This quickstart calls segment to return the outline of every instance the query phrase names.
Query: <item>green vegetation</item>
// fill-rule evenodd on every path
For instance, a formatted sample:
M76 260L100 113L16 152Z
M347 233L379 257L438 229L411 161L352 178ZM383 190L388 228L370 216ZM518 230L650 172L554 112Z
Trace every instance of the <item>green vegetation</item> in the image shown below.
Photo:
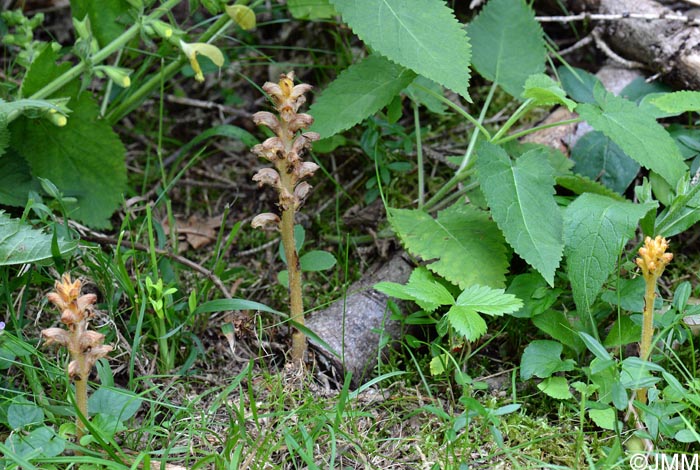
M70 7L46 14L17 10L0 13L3 50L0 122L0 467L10 469L79 469L415 468L457 470L472 468L627 468L635 456L697 455L700 450L700 372L697 357L700 294L694 245L700 213L700 135L697 129L700 93L634 82L615 96L592 73L565 62L549 39L569 29L545 32L524 0L489 0L477 12L436 0L238 2L230 5L218 0L70 0ZM406 282L378 282L373 288L389 296L390 317L403 328L398 338L381 331L374 374L354 389L351 375L334 377L320 337L303 322L332 302L350 299L349 285L402 248L416 264ZM519 140L550 128L585 122L593 128L564 154L560 149ZM531 124L555 107L576 113L554 123ZM308 115L300 111L311 89L314 84Z

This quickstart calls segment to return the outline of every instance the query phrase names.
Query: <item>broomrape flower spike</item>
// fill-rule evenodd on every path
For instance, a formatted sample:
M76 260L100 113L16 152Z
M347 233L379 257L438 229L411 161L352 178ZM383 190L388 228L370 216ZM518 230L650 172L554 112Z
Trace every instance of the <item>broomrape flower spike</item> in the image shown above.
M261 187L265 185L273 187L278 194L278 206L281 211L281 217L272 213L264 213L256 216L251 224L254 228L275 229L280 231L289 273L289 291L290 319L300 326L304 325L300 264L294 241L294 222L295 214L310 193L311 185L302 180L312 176L319 167L316 163L303 161L303 157L310 148L313 141L318 140L319 134L312 132L300 133L313 123L313 117L307 114L297 113L306 100L304 94L312 88L309 84L294 85L294 73L290 72L282 75L277 83L266 82L262 88L270 96L278 115L264 111L256 113L253 117L255 124L265 126L272 130L276 135L253 147L252 152L258 156L273 163L275 168L261 168L253 178ZM306 336L300 331L296 329L292 336L291 363L303 364L306 348Z
M55 282L55 291L48 294L47 299L57 307L61 313L60 319L68 329L56 328L43 329L41 333L46 345L56 344L66 347L69 351L72 359L68 366L68 374L75 384L75 390L76 404L82 416L88 417L87 400L87 380L90 372L97 360L107 355L113 348L109 345L104 345L104 334L88 330L88 323L93 314L92 306L96 301L96 296L92 294L80 295L81 280L72 281L70 275L65 273L60 281ZM78 440L83 436L85 430L84 423L78 418L76 422Z
M197 55L203 55L211 60L217 67L222 68L224 61L224 57L220 49L213 45L205 43L187 43L181 40L180 41L180 46L183 52L190 62L190 64L195 73L195 80L202 83L204 80L204 76L199 63L197 59Z
M673 253L667 253L668 243L666 239L658 236L654 239L646 236L644 244L639 250L639 257L635 259L635 262L642 272L643 277L645 281L645 290L642 333L640 344L640 359L647 361L651 352L651 345L654 331L653 326L653 313L656 287L658 280L673 257ZM637 391L637 397L640 402L645 403L647 398L646 389L641 389Z

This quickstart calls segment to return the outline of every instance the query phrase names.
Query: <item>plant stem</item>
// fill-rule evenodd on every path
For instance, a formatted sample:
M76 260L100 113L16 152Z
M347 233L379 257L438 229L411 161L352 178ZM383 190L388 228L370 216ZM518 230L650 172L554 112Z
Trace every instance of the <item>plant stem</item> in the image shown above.
M295 244L294 235L294 221L295 209L292 207L282 212L280 227L281 236L286 258L289 277L289 289L290 319L298 325L304 326L303 304L302 293L301 271L299 259ZM305 334L296 328L292 336L291 359L293 363L297 364L303 362L304 357L307 347Z
M79 76L87 69L88 65L85 61L82 61L70 69L33 94L30 98L35 99L43 99L48 97ZM140 22L133 25L110 43L93 55L90 59L90 65L97 65L119 50L124 46L138 34L140 30ZM147 17L147 20L158 19L182 1L180 0L168 0Z
M418 106L416 102L413 102L414 121L416 140L417 161L418 181L418 208L421 210L425 202L425 189L424 185L425 175L425 171L423 159L422 142L420 124L420 119Z
M87 381L90 371L86 359L81 353L72 358L79 363L80 377L74 381L75 385L75 392L76 406L86 421L88 418L88 404ZM81 438L85 433L85 423L80 417L76 417L76 437L79 442ZM79 342L79 338L75 339Z
M645 290L644 303L643 320L640 347L640 359L646 361L649 359L654 330L653 324L656 281L656 277L650 277L645 279L646 283ZM647 401L647 388L637 389L637 400L645 404Z

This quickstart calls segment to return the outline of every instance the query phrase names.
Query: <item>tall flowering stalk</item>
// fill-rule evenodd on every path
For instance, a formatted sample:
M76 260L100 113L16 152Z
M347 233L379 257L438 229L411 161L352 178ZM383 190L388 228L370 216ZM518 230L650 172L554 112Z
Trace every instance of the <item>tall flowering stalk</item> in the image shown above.
M42 330L41 334L47 345L55 343L66 347L69 351L72 359L68 366L68 374L75 384L76 405L81 414L87 418L88 414L87 402L87 379L92 368L97 360L107 355L113 348L109 345L104 345L104 335L94 331L88 330L88 322L93 314L92 306L96 301L95 294L80 295L81 280L71 281L70 275L66 273L62 277L61 281L55 283L56 292L52 292L47 295L48 300L56 306L61 312L60 321L67 326L68 330L60 328L50 328ZM77 417L76 422L78 440L85 434L85 427L83 422Z
M312 142L319 139L319 134L312 132L301 132L313 123L313 117L307 114L297 112L300 106L306 101L304 94L312 88L309 84L293 85L294 73L290 72L281 76L278 83L266 82L262 88L268 93L278 114L262 111L252 116L255 123L270 128L276 135L253 147L252 152L274 164L274 168L262 168L252 177L260 186L267 185L272 186L278 192L278 205L282 217L274 213L263 213L256 216L251 223L252 227L270 229L280 231L286 258L289 276L289 294L290 318L299 325L304 326L301 274L299 259L294 240L294 226L295 214L310 192L311 185L302 180L310 176L319 168L315 163L302 161L303 156L311 146ZM301 331L295 330L292 336L291 361L295 363L303 362L307 346L306 337Z
M640 345L640 358L645 361L649 358L651 351L651 347L654 330L653 324L654 304L656 293L656 287L658 280L673 257L673 253L667 253L668 243L666 239L658 235L654 240L646 236L644 244L639 250L639 257L635 261L640 268L646 285L645 289L642 334ZM637 391L637 397L640 402L646 403L647 396L646 389L641 389Z

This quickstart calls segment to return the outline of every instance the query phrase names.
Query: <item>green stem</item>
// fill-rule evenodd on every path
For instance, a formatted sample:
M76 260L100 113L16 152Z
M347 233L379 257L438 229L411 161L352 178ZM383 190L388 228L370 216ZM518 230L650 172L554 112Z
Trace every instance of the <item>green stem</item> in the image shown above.
M414 100L413 104L415 133L416 137L417 160L418 180L418 207L420 210L423 206L425 201L425 186L424 188L425 173L422 148L422 143L419 112L417 103Z
M89 63L82 61L30 96L31 99L43 99L48 97L79 76L87 69ZM90 60L90 65L96 65L102 62L114 53L121 49L138 34L141 26L138 22L132 26L106 46L93 55ZM158 19L182 1L180 0L168 0L146 17L146 20Z
M165 82L181 69L186 64L188 60L184 55L180 57L152 76L136 90L132 93L120 104L109 112L106 118L110 124L116 123L136 107L156 88L160 86L161 81ZM200 37L198 42L207 42L223 32L231 23L230 18L226 15L221 15Z
M528 111L533 101L532 99L528 99L520 105L517 109L496 133L491 140L493 143L498 142L501 137L520 119L520 117Z
M534 133L548 128L571 124L577 123L582 121L582 118L575 118L573 119L565 120L541 125L520 131L503 138L496 141L492 141L493 144L501 145L510 141L518 139L526 135Z

